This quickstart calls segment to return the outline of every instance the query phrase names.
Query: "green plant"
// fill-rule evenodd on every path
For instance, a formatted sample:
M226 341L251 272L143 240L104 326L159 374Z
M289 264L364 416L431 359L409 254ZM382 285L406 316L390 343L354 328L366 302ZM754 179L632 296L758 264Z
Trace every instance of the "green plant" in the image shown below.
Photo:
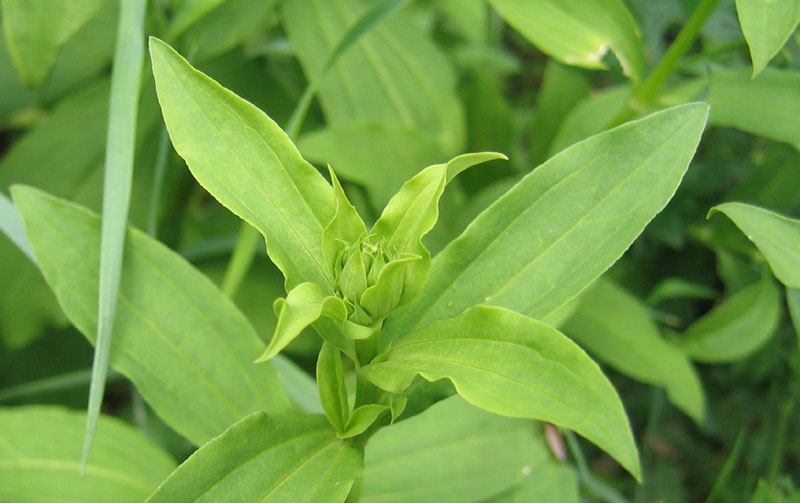
M791 110L800 106L797 44L791 38L800 17L797 2L590 0L401 1L321 0L135 1L54 2L45 21L42 1L1 0L7 60L36 94L0 77L9 98L0 105L0 125L30 131L11 143L0 164L0 226L11 242L0 242L0 276L9 278L0 300L0 369L0 401L19 405L0 409L0 476L0 501L243 501L515 503L545 501L781 501L797 497L796 383L800 368L800 221L787 217L800 211L800 123ZM118 15L117 53L97 58L115 64L110 85L88 55L115 38L97 28ZM49 351L63 353L64 372L31 380L25 367ZM95 346L95 356L75 355L69 329L53 329L63 315ZM33 403L73 404L69 389L91 385L88 415ZM149 38L149 67L139 77L145 30L165 38ZM136 427L99 412L109 365L106 411L130 420ZM104 188L93 173L105 163ZM724 28L738 16L742 31ZM76 69L72 82L60 65Z

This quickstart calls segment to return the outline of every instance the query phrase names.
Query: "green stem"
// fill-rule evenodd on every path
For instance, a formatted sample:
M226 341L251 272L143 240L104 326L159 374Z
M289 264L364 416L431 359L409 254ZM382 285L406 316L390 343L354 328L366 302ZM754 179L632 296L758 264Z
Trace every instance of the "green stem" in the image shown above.
M680 62L697 38L703 26L721 0L702 0L680 31L664 55L645 81L635 89L626 109L621 112L614 121L614 125L623 123L631 119L637 114L645 110L651 105L666 81L677 69Z
M768 480L771 487L775 487L777 479L782 463L786 432L789 418L794 407L794 398L790 397L784 403L780 410L780 416L775 440L768 470Z
M710 503L716 499L722 490L726 486L738 463L742 453L745 443L746 431L743 427L738 434L731 452L724 464L717 479L713 485L705 502Z
M629 503L629 501L608 485L601 481L595 478L589 469L584 455L580 446L574 434L568 430L562 430L566 438L569 449L577 465L579 478L585 488L602 501L609 503Z
M160 134L152 186L151 185L150 198L147 220L147 234L152 237L157 237L161 195L163 191L163 186L166 169L169 141L169 137L165 126L162 126Z
M261 240L261 236L259 231L246 222L242 222L241 229L230 261L226 270L222 285L222 290L225 295L232 298L236 293L250 268L255 257L258 245Z

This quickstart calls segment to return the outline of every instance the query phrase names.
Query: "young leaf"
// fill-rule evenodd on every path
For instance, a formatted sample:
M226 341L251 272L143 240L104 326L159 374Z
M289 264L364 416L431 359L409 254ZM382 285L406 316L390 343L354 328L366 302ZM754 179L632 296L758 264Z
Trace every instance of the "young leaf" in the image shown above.
M38 87L43 84L54 64L59 50L88 20L104 0L2 0L2 20L8 49L23 83L31 87Z
M471 405L457 395L436 403L419 415L379 430L366 445L364 481L361 503L467 503L483 501L489 497L513 487L521 472L535 474L548 459L548 450L541 433L541 429L530 421L508 418L489 413Z
M146 7L146 0L122 2L120 13L112 76L105 158L98 301L98 319L92 378L89 394L86 432L83 456L84 466L89 455L95 425L100 413L104 391L121 275L126 230L132 187L137 117L144 52L144 19Z
M327 267L333 272L338 255L346 249L349 244L355 243L367 233L365 224L354 207L347 198L341 185L332 168L329 168L336 204L336 208L334 216L330 223L326 226L323 235L323 251Z
M341 56L323 79L319 91L320 100L329 125L364 123L398 126L423 132L431 138L447 153L461 151L464 139L464 114L456 92L456 76L449 61L438 46L418 26L409 12L400 10L374 26ZM377 3L364 0L294 0L282 4L285 29L309 80L314 82L325 72L328 56L348 29Z
M644 69L643 43L636 23L622 0L489 0L491 4L508 23L544 52L566 64L598 69L607 67L602 61L609 49L613 51L622 66L624 73L636 81L643 77Z
M740 24L749 48L753 64L753 76L758 75L772 58L780 51L800 22L800 0L736 0L736 7Z
M592 354L615 369L637 380L664 387L670 400L694 420L701 424L705 414L705 398L699 376L686 356L679 347L663 339L646 306L635 297L609 280L601 278L581 295L578 309L561 328L564 332Z
M736 361L752 353L764 344L774 332L778 324L780 307L780 293L771 277L766 274L761 280L737 292L720 305L696 321L686 329L683 346L690 357L698 361L716 363Z
M146 503L184 503L228 501L235 495L235 501L246 503L273 503L286 502L309 503L343 503L355 480L360 477L362 469L362 454L350 444L337 439L334 431L323 416L290 414L271 416L261 411L248 416L202 447L172 473L148 499Z
M800 144L800 114L793 113L800 108L800 72L765 68L756 78L752 78L748 69L734 69L712 68L708 100L711 107L710 124L718 126L733 127L752 134L794 145Z
M101 416L98 423L92 456L83 475L78 457L86 420L85 414L58 407L46 406L29 406L0 409L0 429L3 433L0 442L0 500L19 503L84 502L98 502L141 503L175 467L175 462L163 451L151 443L142 433L116 418Z
M333 193L324 178L304 160L284 132L264 113L196 70L172 49L160 40L151 39L150 50L158 95L169 133L176 150L186 161L195 178L224 205L265 235L269 256L286 277L287 290L307 280L331 290L332 279L325 265L320 236L334 214Z
M327 294L319 285L312 283L301 283L292 289L285 299L277 299L275 303L275 309L278 316L278 321L273 335L268 346L256 361L258 363L267 361L276 355L309 326L323 315L328 316L341 321L345 320L347 314L345 306L341 299Z
M337 436L341 439L351 438L364 432L385 412L389 411L390 407L385 405L375 404L366 404L355 409L350 416L343 430Z
M739 203L725 203L711 209L709 215L718 212L725 213L759 249L767 260L775 276L788 287L800 290L800 220L791 219L760 207Z
M340 351L328 342L324 342L317 359L316 373L320 399L326 415L337 432L343 432L350 413L347 398L347 391L345 386L344 375Z
M247 414L257 410L282 411L291 405L271 365L254 365L251 360L263 350L263 345L251 325L229 299L212 283L178 255L137 230L129 229L115 327L115 343L110 355L110 364L132 380L143 397L170 426L196 444L201 445ZM79 330L92 342L96 328L100 219L79 206L60 200L29 187L15 186L12 190L14 201L23 218L28 236L42 272L56 294L66 314Z
M418 374L430 382L445 378L452 381L459 394L475 405L497 414L543 420L574 430L607 451L638 479L640 475L638 454L623 407L613 387L593 361L574 343L555 329L527 317L499 307L480 306L466 310L461 316L435 323L394 341L385 356L362 368L360 373L380 387L395 393L402 393Z
M536 318L544 317L576 295L618 259L648 223L665 205L677 188L694 153L704 127L708 109L705 104L689 104L659 112L583 141L562 152L528 175L485 211L454 241L433 260L430 275L423 290L414 301L388 319L386 330L389 337L435 321L451 317L474 305L483 303L502 306Z

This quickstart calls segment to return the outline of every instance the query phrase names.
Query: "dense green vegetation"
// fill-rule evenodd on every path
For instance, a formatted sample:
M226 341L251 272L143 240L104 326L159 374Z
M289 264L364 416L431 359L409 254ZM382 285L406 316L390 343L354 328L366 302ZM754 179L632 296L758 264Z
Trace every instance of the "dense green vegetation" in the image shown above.
M800 116L800 1L780 0L0 0L0 496L1 503L106 502L524 503L529 502L800 502Z

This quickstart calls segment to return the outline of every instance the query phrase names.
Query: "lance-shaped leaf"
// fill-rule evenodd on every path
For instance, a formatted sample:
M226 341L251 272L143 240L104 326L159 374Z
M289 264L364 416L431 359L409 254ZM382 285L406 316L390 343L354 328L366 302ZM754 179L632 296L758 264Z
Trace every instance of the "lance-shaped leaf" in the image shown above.
M406 302L417 294L425 281L430 263L430 253L420 241L433 227L438 219L439 211L438 205L446 184L463 171L475 165L497 159L507 159L503 154L488 152L459 155L445 164L439 164L428 167L405 183L399 192L392 198L369 233L375 240L382 241L384 248L397 255L409 253L423 258L411 263L409 269L406 273L406 283L401 302Z
M637 80L642 77L644 70L643 43L634 19L622 0L489 0L491 4L507 22L543 51L564 63L589 68L607 68L602 60L610 48L616 55L626 75Z
M317 384L320 398L324 411L330 422L338 432L342 432L349 417L349 406L347 400L347 392L344 379L344 373L340 351L328 342L324 342L318 356L316 370Z
M337 257L346 249L349 244L355 243L366 234L366 226L354 207L347 198L341 185L333 170L329 165L329 171L333 187L336 207L334 217L325 228L323 236L323 249L325 260L329 270L333 271Z
M141 503L175 467L175 462L163 451L151 443L141 432L117 419L105 416L99 418L92 455L83 474L79 458L86 417L83 413L47 406L0 408L0 500L18 503L75 503L96 502Z
M466 231L434 258L426 286L416 299L389 319L386 328L389 336L405 333L415 327L454 316L474 305L484 303L502 306L538 319L547 315L576 295L618 259L675 192L697 147L708 113L707 105L695 103L672 108L597 135L558 154L524 178L472 222Z
M782 48L800 22L800 0L736 0L736 8L740 24L749 48L753 64L753 76L759 74L767 64Z
M248 416L202 447L172 473L148 499L146 503L190 503L232 501L243 503L343 503L362 470L362 454L352 444L339 440L324 416L289 414L271 416L261 411Z
M289 407L290 403L271 365L254 365L251 360L263 350L263 344L248 321L228 298L209 280L177 254L135 229L128 229L114 338L109 363L132 380L144 398L170 426L196 444L201 445L247 414L257 410L280 411ZM34 188L14 186L12 192L40 268L70 320L93 343L96 330L100 226L100 218L79 206L50 196Z
M43 84L54 64L59 50L89 19L102 4L104 0L2 0L2 20L8 49L15 66L23 82L28 86L37 87Z
M693 359L704 362L716 363L733 361L743 358L756 350L764 344L774 332L778 324L780 307L780 293L771 277L766 274L761 280L735 293L723 303L696 321L686 329L683 345L686 351Z
M353 437L362 433L375 423L382 414L390 410L390 406L377 404L366 404L355 409L349 417L344 429L337 437L344 439Z
M276 355L301 333L302 331L324 315L340 321L345 321L347 314L345 304L340 298L330 295L319 285L312 283L301 283L292 289L285 299L281 298L276 300L274 308L278 318L276 327L268 346L256 362L263 362L267 361Z
M709 89L708 101L711 106L710 124L720 126L733 127L752 134L794 145L800 144L800 114L793 113L800 108L800 72L770 68L765 68L756 78L752 78L750 71L746 68L736 69L712 68Z
M418 374L430 381L446 378L452 381L458 393L475 405L497 414L543 420L574 430L607 451L638 479L640 472L638 455L628 421L617 393L595 363L571 340L553 328L517 313L499 307L480 306L470 309L457 317L435 323L394 341L388 351L374 363L360 369L363 375L378 386L394 393L402 393Z
M520 473L535 475L548 459L548 448L541 434L541 428L529 421L497 416L473 406L457 395L436 403L418 415L380 430L371 438L365 449L365 467L363 493L360 501L364 503L471 503L484 502L489 497L512 488L520 478Z
M592 354L615 369L637 380L664 387L670 400L698 423L702 422L705 411L705 398L700 380L690 361L680 348L664 339L650 316L647 307L634 296L609 280L601 278L581 295L579 307L562 327L564 332Z
M718 212L725 213L759 249L767 260L775 276L788 287L800 290L800 220L791 219L771 211L756 206L739 203L726 203L712 208L708 215Z
M316 169L305 161L285 133L265 114L197 70L166 44L156 39L151 39L150 50L159 100L170 137L176 150L186 161L194 177L221 203L259 230L265 236L270 257L286 277L287 290L307 280L331 290L332 279L325 265L321 236L334 214L334 199L330 186Z

